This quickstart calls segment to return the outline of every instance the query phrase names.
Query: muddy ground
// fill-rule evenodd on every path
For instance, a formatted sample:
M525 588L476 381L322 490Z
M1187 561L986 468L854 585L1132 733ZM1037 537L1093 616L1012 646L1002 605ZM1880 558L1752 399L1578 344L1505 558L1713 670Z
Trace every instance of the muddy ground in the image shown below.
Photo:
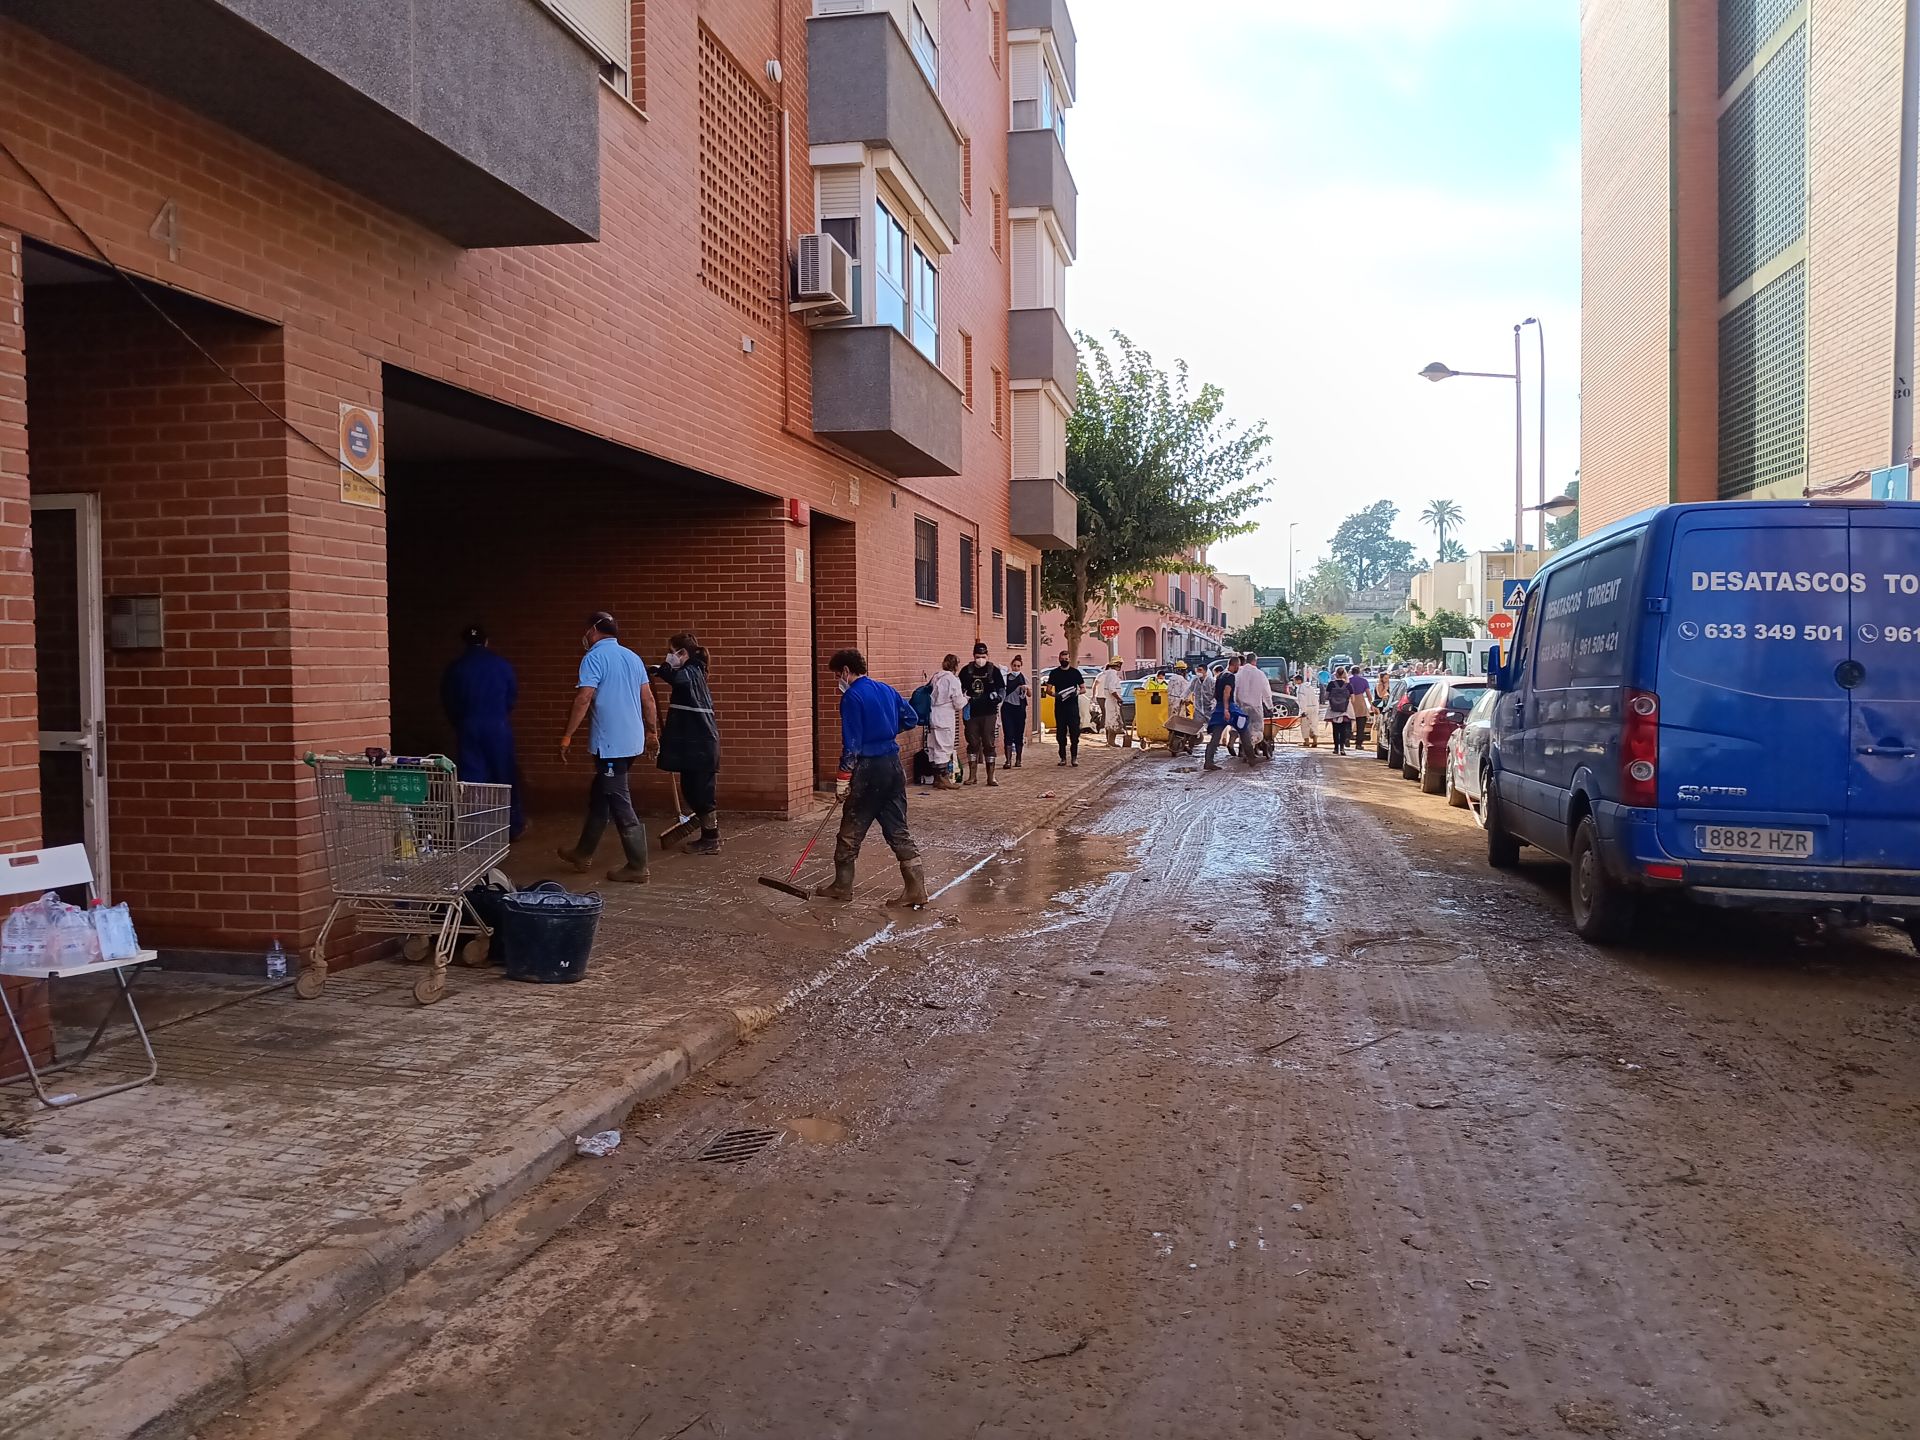
M1906 937L1878 930L1834 939L1710 917L1658 916L1639 948L1603 953L1573 939L1565 921L1563 868L1532 860L1518 880L1487 871L1472 822L1368 759L1286 751L1270 767L1212 775L1159 759L954 890L765 1038L634 1121L614 1158L577 1164L218 1425L203 1440L775 1437L1404 1437L1697 1436L1863 1440L1920 1433L1920 966ZM716 1134L772 1130L770 1146L738 1164L698 1158Z

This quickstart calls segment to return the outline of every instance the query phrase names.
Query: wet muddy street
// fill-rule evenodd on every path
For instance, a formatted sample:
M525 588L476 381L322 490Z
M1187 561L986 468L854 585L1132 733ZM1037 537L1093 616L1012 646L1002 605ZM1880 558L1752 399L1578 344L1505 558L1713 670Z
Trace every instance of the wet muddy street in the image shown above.
M1920 963L1906 937L1881 930L1832 939L1687 914L1657 919L1641 949L1601 953L1573 939L1564 914L1565 869L1531 859L1517 880L1488 871L1472 821L1368 759L1284 750L1272 765L1211 775L1157 756L869 945L790 1018L662 1104L637 1113L616 1156L577 1163L203 1435L205 1440L775 1437L1378 1437L1709 1436L1862 1440L1920 1432Z

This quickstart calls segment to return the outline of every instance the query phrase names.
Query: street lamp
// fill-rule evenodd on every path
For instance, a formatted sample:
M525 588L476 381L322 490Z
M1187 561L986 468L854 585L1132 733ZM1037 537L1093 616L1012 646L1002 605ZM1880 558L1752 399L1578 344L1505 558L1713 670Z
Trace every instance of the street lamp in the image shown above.
M1298 528L1299 521L1289 523L1288 532L1289 564L1286 600L1289 606L1294 606L1296 602L1294 592L1294 562L1297 554L1293 545L1293 532Z
M1535 327L1538 340L1538 420L1536 438L1538 450L1538 495L1540 504L1536 508L1542 512L1538 524L1538 553L1544 557L1546 549L1546 520L1544 509L1547 502L1546 481L1546 454L1545 439L1546 405L1544 323L1536 317L1529 317L1521 325Z
M1548 518L1557 520L1563 518L1577 510L1579 502L1576 496L1564 493L1535 506L1527 507L1530 512L1539 512L1544 520Z
M1524 552L1524 505L1523 480L1521 358L1521 324L1513 326L1514 372L1476 372L1455 370L1441 362L1434 361L1417 373L1434 384L1455 377L1511 380L1515 388L1515 487L1514 538L1516 557Z

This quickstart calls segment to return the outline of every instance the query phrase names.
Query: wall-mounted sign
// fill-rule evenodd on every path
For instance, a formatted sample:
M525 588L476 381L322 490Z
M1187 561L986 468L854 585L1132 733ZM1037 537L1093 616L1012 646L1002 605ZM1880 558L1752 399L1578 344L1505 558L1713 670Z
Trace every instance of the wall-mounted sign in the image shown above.
M340 405L339 436L340 490L342 502L379 509L383 500L382 471L383 452L378 411L343 401Z

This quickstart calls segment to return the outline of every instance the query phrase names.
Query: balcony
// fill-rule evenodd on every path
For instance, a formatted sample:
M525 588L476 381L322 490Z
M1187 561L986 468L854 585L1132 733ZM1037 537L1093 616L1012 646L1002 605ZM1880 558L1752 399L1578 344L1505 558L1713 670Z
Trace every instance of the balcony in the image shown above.
M1053 130L1021 130L1009 134L1009 205L1015 210L1027 209L1052 210L1070 256L1077 253L1077 191L1058 137Z
M1031 30L1051 32L1070 91L1077 93L1076 58L1076 35L1065 0L1008 0L1006 21L1010 34Z
M598 238L600 201L598 61L533 0L329 0L321 5L276 0L8 0L5 13L29 27L348 188L357 198L397 213L464 247L581 242Z
M1045 551L1071 550L1077 545L1077 497L1058 479L1014 478L1011 483L1010 508L1010 527L1013 538Z
M814 17L808 21L808 142L814 147L855 144L892 151L949 233L957 231L961 215L961 142L896 23L885 11Z
M823 327L812 332L813 429L817 435L869 460L898 477L951 476L961 473L963 399L960 389L892 326Z
M1075 405L1077 396L1077 347L1057 309L1046 307L1012 310L1009 315L1010 341L1010 379L1015 382L1034 381L1053 384L1060 392L1069 410Z

